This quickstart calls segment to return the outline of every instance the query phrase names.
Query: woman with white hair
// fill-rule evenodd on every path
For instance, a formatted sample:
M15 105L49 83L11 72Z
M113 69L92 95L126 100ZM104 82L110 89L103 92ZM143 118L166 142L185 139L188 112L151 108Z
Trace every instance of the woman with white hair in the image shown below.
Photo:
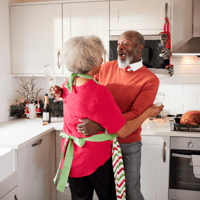
M104 49L102 42L97 36L85 36L83 37L74 37L68 40L63 46L62 59L69 71L73 72L69 79L64 83L61 91L59 87L59 96L63 98L64 106L64 122L63 133L61 135L63 152L61 157L62 161L60 164L62 171L59 183L58 184L57 189L63 192L68 178L70 188L72 195L72 200L92 200L94 190L96 191L97 195L100 200L116 200L116 195L112 164L111 151L112 140L117 136L123 138L129 135L135 130L149 117L158 115L164 106L156 107L153 105L151 106L137 118L130 121L126 121L108 89L104 85L99 85L97 81L93 79L94 75L99 73L101 65L103 61L102 56ZM88 137L77 131L78 120L87 118L100 124L108 131L107 135L102 131L95 135ZM54 91L56 93L58 86L55 86Z

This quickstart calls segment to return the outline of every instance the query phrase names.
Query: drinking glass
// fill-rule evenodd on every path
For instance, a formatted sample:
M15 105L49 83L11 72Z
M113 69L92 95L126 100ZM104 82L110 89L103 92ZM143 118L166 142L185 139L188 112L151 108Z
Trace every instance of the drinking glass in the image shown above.
M48 82L51 87L54 87L56 85L56 81L55 77L53 73L50 65L44 65L46 77ZM55 102L60 100L61 99L56 96L55 101L54 99Z
M158 95L157 99L156 100L155 104L156 108L157 106L161 106L162 105L164 101L165 95L164 93L160 92ZM155 117L149 117L149 125L156 126L155 122L154 121Z

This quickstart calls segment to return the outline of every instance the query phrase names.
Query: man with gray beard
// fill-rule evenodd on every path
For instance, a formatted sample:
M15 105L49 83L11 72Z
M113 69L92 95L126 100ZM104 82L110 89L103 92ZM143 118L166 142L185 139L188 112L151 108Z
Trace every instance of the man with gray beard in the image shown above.
M139 115L154 102L158 90L159 80L152 72L143 65L141 57L143 46L144 48L144 37L139 32L133 31L126 31L119 36L117 51L118 53L118 61L111 61L106 63L101 66L100 73L96 75L95 79L101 84L106 86L108 88L127 121L135 118ZM140 190L140 177L141 155L141 127L124 139L118 138L120 145L124 164L126 183L127 200L144 200ZM80 119L82 123L77 125L78 130L85 135L92 135L104 129L100 125L88 119Z

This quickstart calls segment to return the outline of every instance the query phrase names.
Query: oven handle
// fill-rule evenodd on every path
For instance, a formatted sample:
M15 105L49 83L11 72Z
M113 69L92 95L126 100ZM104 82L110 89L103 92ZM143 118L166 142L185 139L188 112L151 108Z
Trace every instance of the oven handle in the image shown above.
M172 156L177 157L183 158L187 158L191 159L193 157L189 155L178 154L176 153L172 153Z
M163 162L166 162L166 142L164 142L163 147Z

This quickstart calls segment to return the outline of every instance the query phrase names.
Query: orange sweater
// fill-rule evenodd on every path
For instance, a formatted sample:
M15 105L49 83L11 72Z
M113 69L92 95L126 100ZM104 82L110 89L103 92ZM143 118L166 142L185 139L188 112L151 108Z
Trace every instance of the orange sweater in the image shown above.
M101 67L100 73L95 76L95 78L100 84L104 85L108 88L122 112L127 121L135 118L138 116L148 107L154 102L158 89L159 84L159 80L156 75L155 75L149 70L144 66L139 69L135 71L126 72L119 68L117 61L113 61L103 64ZM119 143L128 143L137 142L141 140L141 127L134 132L130 135L124 139L118 138Z

